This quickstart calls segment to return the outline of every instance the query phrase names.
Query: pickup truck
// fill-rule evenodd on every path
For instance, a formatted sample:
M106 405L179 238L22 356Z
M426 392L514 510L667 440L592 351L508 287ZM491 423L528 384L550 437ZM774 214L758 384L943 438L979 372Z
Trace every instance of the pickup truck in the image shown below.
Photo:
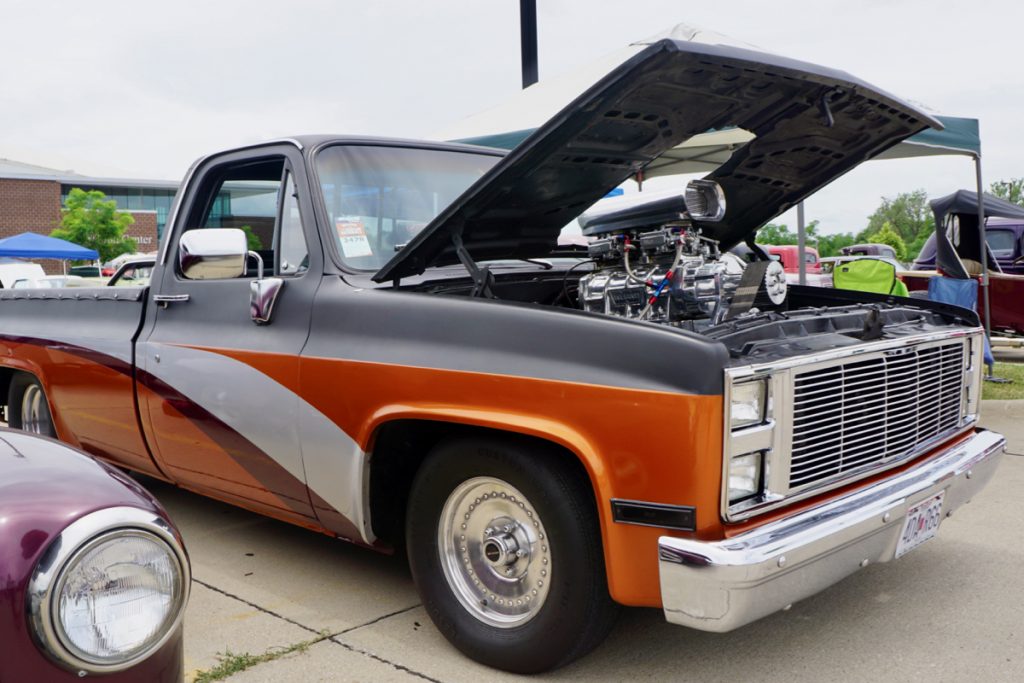
M562 665L601 643L621 605L660 607L670 622L708 631L730 631L815 594L869 563L892 561L935 535L942 519L984 487L1003 453L1003 437L978 429L982 335L974 312L927 301L787 285L780 268L754 242L758 227L853 167L938 121L848 74L768 54L664 39L612 71L510 153L454 143L311 135L233 149L200 159L183 180L148 287L0 292L0 380L11 426L57 437L106 461L272 517L382 551L404 545L423 604L440 631L465 654L494 667L526 674ZM579 220L590 245L558 250L560 229L656 158L696 134L730 125L755 133L728 161L678 195ZM743 241L757 256L747 265L726 252Z

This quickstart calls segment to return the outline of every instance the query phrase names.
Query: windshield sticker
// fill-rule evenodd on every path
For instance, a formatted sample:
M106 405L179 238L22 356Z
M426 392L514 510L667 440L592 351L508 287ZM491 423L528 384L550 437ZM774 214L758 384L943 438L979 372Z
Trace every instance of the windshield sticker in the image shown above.
M336 229L343 254L345 258L353 258L373 255L372 249L366 234L362 220L357 217L339 217L336 221Z

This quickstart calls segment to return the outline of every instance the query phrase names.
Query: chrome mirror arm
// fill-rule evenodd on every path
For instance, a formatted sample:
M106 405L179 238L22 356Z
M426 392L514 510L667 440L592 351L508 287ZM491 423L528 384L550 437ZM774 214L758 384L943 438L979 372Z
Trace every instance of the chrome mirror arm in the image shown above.
M255 251L248 251L248 257L255 258L257 265L257 277L250 285L250 314L253 322L259 325L265 325L270 323L273 310L276 299L284 284L284 280L278 277L264 278L264 262L261 256Z
M251 250L247 252L247 256L256 260L257 266L257 280L262 280L264 276L264 263L262 257L255 251Z

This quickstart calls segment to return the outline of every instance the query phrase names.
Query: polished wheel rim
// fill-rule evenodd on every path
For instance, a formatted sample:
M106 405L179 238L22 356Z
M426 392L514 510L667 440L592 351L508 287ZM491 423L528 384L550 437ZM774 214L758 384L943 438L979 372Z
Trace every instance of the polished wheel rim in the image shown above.
M37 434L47 434L45 430L48 425L47 412L45 405L45 400L42 389L38 385L32 384L27 387L24 392L21 407L21 414L22 430Z
M525 496L514 487L499 479L488 477L477 477L464 482L451 493L443 507L438 530L438 544L442 566L447 582L463 606L477 619L496 627L511 628L524 624L538 613L548 594L551 577L551 556L548 538L541 519Z

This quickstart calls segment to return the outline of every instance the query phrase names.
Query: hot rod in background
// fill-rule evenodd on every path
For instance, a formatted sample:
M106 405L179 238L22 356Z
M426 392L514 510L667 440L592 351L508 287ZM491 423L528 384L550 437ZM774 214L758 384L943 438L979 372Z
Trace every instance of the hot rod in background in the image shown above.
M955 193L930 201L935 220L935 231L928 239L912 265L912 271L900 273L911 291L927 292L930 278L938 275L963 281L973 279L978 282L979 290L977 309L983 321L988 314L991 330L997 334L1024 335L1024 240L1024 208L988 194L982 196L985 223L979 228L978 215L978 197L975 192L960 190ZM982 247L986 251L984 258L988 272L982 277ZM987 279L988 303L983 294Z
M608 633L619 605L658 606L670 622L710 631L729 631L811 595L870 563L893 560L935 535L941 519L984 487L1003 452L1003 437L977 428L983 338L974 312L933 302L785 284L785 273L753 241L760 226L863 161L935 123L927 115L847 74L767 54L666 40L652 45L614 70L505 157L491 149L419 141L319 136L273 141L207 156L189 170L170 217L149 287L0 292L0 369L12 425L54 435L103 459L307 528L384 551L404 542L423 603L440 631L469 657L514 672L537 672L567 663L597 645ZM589 258L556 249L561 228L660 154L696 134L732 125L755 135L722 166L679 196L583 218ZM744 241L756 257L747 265L724 253ZM244 227L268 248L248 253Z
M0 429L0 680L4 683L77 681L94 675L112 683L179 683L183 677L182 620L189 592L190 566L178 533L159 504L139 484L116 469L53 440Z

